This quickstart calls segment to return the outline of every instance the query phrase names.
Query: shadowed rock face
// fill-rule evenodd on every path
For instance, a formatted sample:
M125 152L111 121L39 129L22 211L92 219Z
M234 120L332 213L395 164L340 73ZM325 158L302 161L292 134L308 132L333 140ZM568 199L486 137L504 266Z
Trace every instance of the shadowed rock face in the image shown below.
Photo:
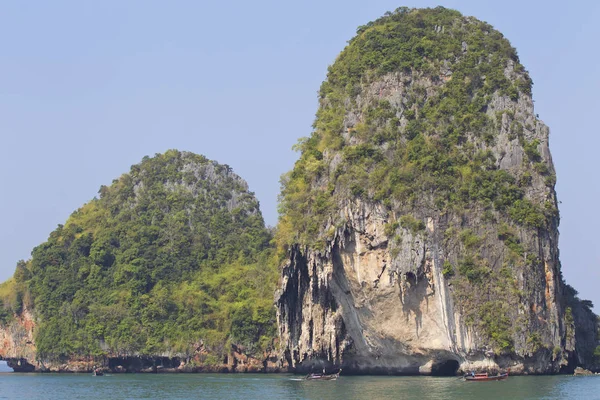
M328 80L323 84L315 132L301 145L302 155L282 188L283 208L282 231L295 230L297 241L292 243L276 298L282 359L298 372L337 365L349 373L453 375L459 370L495 371L511 367L511 373L553 373L571 370L576 363L590 363L597 330L595 316L564 288L558 256L558 217L553 165L548 145L549 129L534 114L529 77L508 42L488 25L446 9L400 10L362 28L329 70ZM395 61L399 67L383 71L381 65L399 51L434 36L456 52L450 56L437 48L426 57ZM493 73L499 73L502 84L491 83ZM311 206L303 208L296 198L307 199ZM328 197L328 206L310 200ZM463 121L479 118L483 122L474 125ZM369 58L378 60L378 64L363 66ZM387 40L395 35L405 46ZM445 53L447 59L433 59L433 55ZM471 87L468 96L461 92L463 87ZM478 105L464 108L460 101Z
M34 372L36 369L34 365L29 363L27 359L21 358L9 358L7 359L6 359L8 367L12 368L14 372Z

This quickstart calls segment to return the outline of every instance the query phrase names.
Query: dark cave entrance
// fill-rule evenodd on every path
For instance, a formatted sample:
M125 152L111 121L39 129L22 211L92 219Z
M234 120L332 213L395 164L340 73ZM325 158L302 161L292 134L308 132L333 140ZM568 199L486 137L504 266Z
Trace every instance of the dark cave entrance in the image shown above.
M451 359L452 360L447 360L436 363L432 366L431 375L434 376L455 376L459 368L459 362Z
M562 374L569 374L569 375L574 373L575 369L578 365L577 364L577 359L575 355L571 352L568 357L568 361L567 365L564 365L560 367L559 373Z

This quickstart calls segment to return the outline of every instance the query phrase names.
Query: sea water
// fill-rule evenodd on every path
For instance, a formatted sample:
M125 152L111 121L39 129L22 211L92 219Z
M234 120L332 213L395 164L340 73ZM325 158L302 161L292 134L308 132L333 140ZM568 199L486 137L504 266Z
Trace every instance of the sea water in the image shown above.
M343 400L362 399L378 400L385 399L465 399L600 399L600 376L579 377L567 376L537 376L509 377L507 381L491 382L467 382L451 377L392 377L370 376L341 376L337 381L305 381L301 376L286 374L118 374L95 377L90 374L40 374L0 373L0 398L14 399L263 399L339 399Z
M8 367L6 362L4 361L0 361L0 373L5 372L12 372L12 369L9 367Z

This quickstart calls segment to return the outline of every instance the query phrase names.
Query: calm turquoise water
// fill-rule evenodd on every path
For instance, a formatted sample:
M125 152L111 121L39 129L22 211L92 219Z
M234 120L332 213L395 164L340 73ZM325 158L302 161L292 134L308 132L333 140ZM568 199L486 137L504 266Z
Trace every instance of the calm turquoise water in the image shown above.
M126 374L98 377L85 374L32 374L0 373L0 399L165 399L316 399L368 399L372 400L389 399L459 399L463 400L478 399L600 399L600 376L584 377L560 376L530 377L512 377L503 382L468 383L454 378L409 377L341 377L336 381L325 382L303 381L299 376L285 375L242 374L237 375L217 374Z

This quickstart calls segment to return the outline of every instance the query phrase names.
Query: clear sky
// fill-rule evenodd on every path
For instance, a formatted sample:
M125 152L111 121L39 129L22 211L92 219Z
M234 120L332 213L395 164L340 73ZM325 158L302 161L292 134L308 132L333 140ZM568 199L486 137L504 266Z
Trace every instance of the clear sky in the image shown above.
M317 91L328 67L360 26L400 6L421 7L447 6L490 23L510 40L533 79L536 111L551 129L551 147L557 171L561 217L560 244L563 275L585 297L600 305L600 224L599 131L600 57L598 52L600 35L600 1L468 1L306 0L301 2L275 1L155 1L144 0L56 1L48 2L0 1L0 281L11 276L17 260L29 258L31 249L45 240L50 232L76 209L95 196L101 184L106 185L144 157L173 148L195 152L229 165L246 180L259 199L267 223L275 226L279 176L291 168L298 155L290 150L299 137L309 136L317 105Z

